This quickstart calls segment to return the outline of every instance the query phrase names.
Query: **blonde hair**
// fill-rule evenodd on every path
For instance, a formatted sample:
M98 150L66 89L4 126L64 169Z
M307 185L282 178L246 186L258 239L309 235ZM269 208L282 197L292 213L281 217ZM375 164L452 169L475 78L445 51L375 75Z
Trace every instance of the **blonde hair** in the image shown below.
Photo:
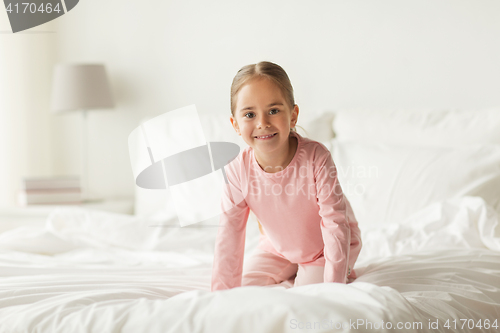
M259 77L268 79L277 85L281 91L286 101L292 109L295 105L293 87L287 74L282 67L272 62L263 61L256 64L246 65L239 70L233 80L231 87L231 97L230 101L231 105L231 113L234 117L237 95L243 86L251 80ZM296 126L290 129L296 132Z

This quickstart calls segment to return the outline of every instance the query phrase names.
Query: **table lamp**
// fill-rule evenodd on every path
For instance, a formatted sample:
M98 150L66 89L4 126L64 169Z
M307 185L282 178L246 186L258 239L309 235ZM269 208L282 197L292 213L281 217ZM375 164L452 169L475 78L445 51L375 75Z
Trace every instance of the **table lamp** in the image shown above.
M83 115L82 130L82 156L81 160L82 168L81 182L82 202L90 201L88 183L87 154L87 111L93 109L99 109L112 108L114 105L110 87L107 77L104 64L57 64L54 69L53 77L51 103L51 108L54 112L75 111L81 111Z

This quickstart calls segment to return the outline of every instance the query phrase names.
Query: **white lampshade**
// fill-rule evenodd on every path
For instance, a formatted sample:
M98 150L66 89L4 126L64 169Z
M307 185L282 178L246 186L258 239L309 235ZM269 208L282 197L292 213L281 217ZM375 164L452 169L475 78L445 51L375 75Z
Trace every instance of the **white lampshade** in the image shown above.
M51 103L51 109L57 112L73 110L83 110L107 108L112 108L114 105L112 96L104 65L100 64L57 64L54 69Z

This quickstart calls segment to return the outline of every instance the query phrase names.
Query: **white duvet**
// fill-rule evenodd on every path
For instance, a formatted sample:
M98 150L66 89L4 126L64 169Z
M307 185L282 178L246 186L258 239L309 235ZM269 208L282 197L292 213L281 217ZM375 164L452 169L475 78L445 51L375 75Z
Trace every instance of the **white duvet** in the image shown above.
M243 287L213 293L209 291L216 228L169 228L151 227L151 222L123 215L69 209L54 211L43 228L19 228L0 234L0 332L248 332L495 332L500 319L500 229L497 215L480 197L467 197L446 201L427 207L400 224L363 232L363 248L356 267L359 278L349 285L327 283L291 288L286 284L267 287ZM256 246L256 235L250 230L247 239L247 254Z

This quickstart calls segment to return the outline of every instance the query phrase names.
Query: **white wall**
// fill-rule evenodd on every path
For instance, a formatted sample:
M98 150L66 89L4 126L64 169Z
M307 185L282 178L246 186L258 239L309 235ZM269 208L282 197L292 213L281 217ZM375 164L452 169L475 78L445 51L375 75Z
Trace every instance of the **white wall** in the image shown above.
M326 109L351 108L480 108L500 106L500 2L493 0L422 0L406 1L394 0L238 1L179 1L85 0L66 15L56 20L57 53L56 60L66 62L103 62L107 65L118 105L113 111L91 112L88 125L92 132L90 143L90 186L95 195L113 197L133 194L134 184L128 157L127 136L143 118L150 117L193 103L204 113L229 113L229 90L232 78L241 66L263 60L275 61L286 69L293 83L300 108L299 122ZM80 116L75 113L50 118L53 129L50 147L54 174L78 173Z

